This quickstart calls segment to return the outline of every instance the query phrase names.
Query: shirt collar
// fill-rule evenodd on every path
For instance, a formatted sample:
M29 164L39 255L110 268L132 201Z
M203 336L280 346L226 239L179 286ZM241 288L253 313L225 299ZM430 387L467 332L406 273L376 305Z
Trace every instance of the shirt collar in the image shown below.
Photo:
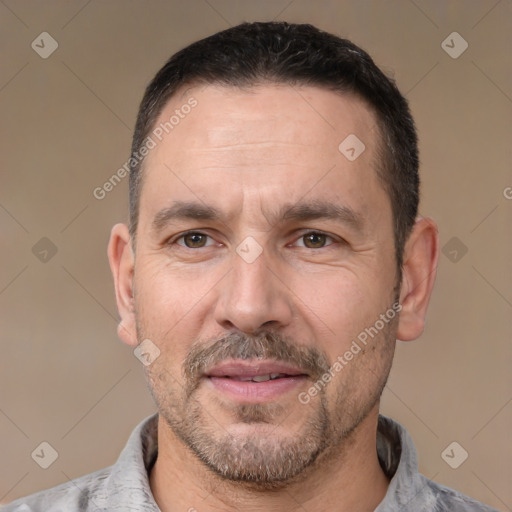
M418 472L417 454L412 440L405 428L394 420L381 415L378 422L377 439L377 451L381 466L390 480L386 496L374 512L393 512L411 510L420 511L433 509L428 507L436 500L435 494L428 484L428 480Z
M101 510L125 512L129 510L135 510L143 512L160 512L151 491L149 481L149 472L156 459L157 453L157 447L158 413L141 422L133 431L125 447L104 483L104 492L99 493L98 497L94 497L94 505Z

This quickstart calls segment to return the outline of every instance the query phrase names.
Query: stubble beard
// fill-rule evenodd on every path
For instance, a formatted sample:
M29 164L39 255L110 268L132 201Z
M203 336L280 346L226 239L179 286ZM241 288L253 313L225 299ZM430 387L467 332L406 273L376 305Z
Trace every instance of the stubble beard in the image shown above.
M311 385L330 369L326 356L314 348L300 347L276 333L266 332L256 337L234 334L206 343L196 343L183 363L182 372L183 383L178 383L165 367L156 366L146 369L149 387L161 415L175 436L212 472L225 481L237 482L255 490L280 489L302 480L319 466L328 464L333 458L342 458L352 442L353 434L379 401L390 371L394 351L396 324L395 320L388 324L364 351L374 352L375 369L365 367L363 353L354 360L306 405L297 402L297 407L302 407L306 418L299 430L291 435L272 435L272 431L247 428L247 435L232 435L215 420L215 403L202 404L197 396L200 391L200 374L205 368L229 358L247 359L258 358L285 361L307 369L312 378ZM229 408L234 423L252 424L279 427L279 422L286 422L287 412L277 403L263 404L238 404ZM326 391L332 385L336 386L335 396L328 399ZM361 393L362 385L367 385L366 393ZM139 331L139 340L146 339ZM370 386L365 381L370 374ZM336 404L329 407L329 400Z

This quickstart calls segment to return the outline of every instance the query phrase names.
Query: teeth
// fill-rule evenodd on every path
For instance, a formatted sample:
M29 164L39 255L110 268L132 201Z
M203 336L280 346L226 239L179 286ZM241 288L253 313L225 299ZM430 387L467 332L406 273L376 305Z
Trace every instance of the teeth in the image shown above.
M273 374L258 376L257 376L251 379L254 381L257 382L262 382L270 380L273 380L281 377L285 375L284 374L278 373L271 373Z
M263 375L261 376L256 376L252 378L253 381L258 382L262 382L267 381L271 379L271 375Z

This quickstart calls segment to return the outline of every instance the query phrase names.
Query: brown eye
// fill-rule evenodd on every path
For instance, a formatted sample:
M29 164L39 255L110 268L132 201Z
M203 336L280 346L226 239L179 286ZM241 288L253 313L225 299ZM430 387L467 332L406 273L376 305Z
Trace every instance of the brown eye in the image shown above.
M317 248L321 248L326 245L326 241L330 238L326 235L321 233L311 232L301 237L304 243L305 247L314 249Z
M206 246L207 242L208 236L204 234L196 232L192 232L181 236L179 240L184 242L177 244L190 248L201 248Z

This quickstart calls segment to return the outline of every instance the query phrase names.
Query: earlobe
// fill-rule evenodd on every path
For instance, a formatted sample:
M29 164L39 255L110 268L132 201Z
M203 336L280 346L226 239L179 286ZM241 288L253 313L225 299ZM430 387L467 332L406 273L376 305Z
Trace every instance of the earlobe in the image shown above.
M424 327L426 314L435 279L439 253L439 243L437 227L434 221L428 218L420 218L416 222L405 246L402 273L402 284L400 294L400 302L402 306L397 333L397 338L403 341L410 341L419 337L423 331Z
M121 318L117 331L121 340L129 345L133 346L137 346L135 315L133 295L134 257L131 245L131 240L128 228L125 224L117 224L112 228L108 248L108 255L110 266L113 276L118 310Z

